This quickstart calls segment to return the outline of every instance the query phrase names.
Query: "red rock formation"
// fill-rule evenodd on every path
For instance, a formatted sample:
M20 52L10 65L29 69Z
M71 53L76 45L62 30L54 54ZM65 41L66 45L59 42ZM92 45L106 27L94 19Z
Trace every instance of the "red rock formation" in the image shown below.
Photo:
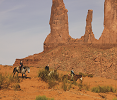
M64 6L63 0L53 0L51 11L50 23L51 32L47 37L45 40L44 45L44 51L51 50L49 49L56 48L57 49L52 50L49 52L45 52L24 58L23 61L24 65L42 67L46 66L48 63L54 67L58 67L62 70L70 70L71 67L75 67L73 68L78 72L82 71L86 73L92 73L96 75L94 76L101 76L109 78L117 79L117 77L116 56L113 52L117 52L114 50L106 52L109 53L110 56L110 52L112 56L109 57L101 53L98 56L97 52L102 52L103 50L92 49L88 47L90 46L103 49L107 49L117 45L117 41L116 43L117 37L117 0L105 0L104 17L104 30L99 40L96 40L92 31L92 17L93 11L89 9L86 20L86 24L85 35L83 36L79 39L74 39L69 36L68 25L68 20L67 9L65 9L65 4ZM20 59L16 59L14 66L15 66L19 65ZM59 45L64 45L64 47L61 47L55 48ZM86 45L80 45L82 44L88 44ZM109 59L112 58L109 62ZM93 55L95 56L97 57L93 57ZM66 52L64 51L69 50ZM93 52L91 51L94 50ZM62 53L65 52L64 54Z
M99 42L103 44L108 43L114 44L117 43L117 0L105 0L104 9L104 29L102 34L99 40Z
M50 23L51 32L47 37L45 40L44 45L44 51L46 51L48 49L55 47L59 44L63 44L67 42L69 37L71 36L69 36L68 25L68 15L67 13L68 11L65 7L63 0L53 0L52 5L51 11L51 15L49 25Z
M92 20L93 10L88 10L86 21L85 35L81 38L83 38L83 42L86 43L92 43L95 39L94 35L92 31Z

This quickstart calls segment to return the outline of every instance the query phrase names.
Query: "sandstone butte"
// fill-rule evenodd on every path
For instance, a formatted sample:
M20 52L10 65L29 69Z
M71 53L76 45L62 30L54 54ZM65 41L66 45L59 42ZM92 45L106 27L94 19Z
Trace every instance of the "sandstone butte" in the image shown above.
M117 73L116 69L117 69L115 60L117 59L112 57L114 57L115 56L110 56L111 60L110 59L108 63L108 59L103 61L103 59L106 59L104 54L102 54L102 49L108 49L117 45L117 0L105 0L104 7L104 29L102 34L99 40L95 39L94 35L92 31L92 20L93 10L88 10L86 21L85 34L79 39L74 39L69 35L68 18L68 13L67 15L68 10L65 7L63 0L52 0L51 15L49 25L50 23L50 29L51 29L50 33L46 38L44 42L44 51L38 54L35 54L22 59L24 64L24 65L33 66L44 66L49 63L50 65L54 67L56 66L61 69L64 70L70 70L72 65L73 65L74 69L79 72L79 71L88 73L97 74L94 76L101 76L110 78L117 79ZM62 53L63 48L65 48L65 46L73 49L76 48L74 47L81 48L71 53L72 51L73 50ZM15 66L19 65L19 63L21 59L16 59L15 63L12 65ZM88 53L92 50L89 50L89 46L92 47L93 47L93 53ZM80 63L83 63L78 66L76 65L77 61ZM106 52L106 57L108 55L108 51L103 51ZM98 54L93 54L94 52L98 52ZM80 54L77 56L78 52ZM91 56L89 58L89 55L93 55ZM72 62L73 58L75 60ZM88 58L89 61L87 61L87 58ZM82 57L80 58L76 58L78 57ZM81 58L83 57L84 55L84 58ZM107 64L107 65L105 64L106 62ZM91 66L91 68L88 67ZM60 47L62 48L57 48ZM62 59L65 58L64 60ZM92 60L89 59L91 58ZM65 63L66 60L66 65ZM106 74L109 73L111 74ZM97 73L96 71L97 69Z

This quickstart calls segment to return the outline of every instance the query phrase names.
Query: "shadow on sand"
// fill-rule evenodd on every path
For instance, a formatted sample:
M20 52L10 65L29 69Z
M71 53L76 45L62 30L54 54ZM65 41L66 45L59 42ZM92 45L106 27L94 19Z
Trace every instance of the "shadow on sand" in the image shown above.
M20 76L17 76L20 78L27 79L31 79L31 77L23 76L24 77Z

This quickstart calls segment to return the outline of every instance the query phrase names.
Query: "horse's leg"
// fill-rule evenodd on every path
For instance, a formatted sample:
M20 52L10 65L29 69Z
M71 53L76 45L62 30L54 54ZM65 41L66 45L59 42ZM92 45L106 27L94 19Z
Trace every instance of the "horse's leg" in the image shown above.
M15 73L14 71L13 76L14 78Z
M25 72L25 78L27 76Z
M23 79L23 75L22 73L22 77Z
M18 77L18 73L17 71L17 75Z

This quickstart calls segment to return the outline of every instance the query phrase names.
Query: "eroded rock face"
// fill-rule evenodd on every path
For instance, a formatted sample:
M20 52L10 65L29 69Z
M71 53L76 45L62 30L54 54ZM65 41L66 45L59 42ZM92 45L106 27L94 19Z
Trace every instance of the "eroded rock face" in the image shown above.
M49 25L50 23L51 32L47 37L45 40L44 45L44 51L48 50L47 49L55 47L59 44L63 44L67 42L69 37L68 24L68 15L67 13L68 11L65 7L63 0L53 0L52 5L51 11L51 15Z
M88 10L86 21L86 26L85 30L84 41L82 42L88 43L92 43L95 39L94 35L92 31L92 22L93 10Z
M105 0L104 9L104 29L102 34L99 40L99 42L103 44L108 43L114 44L117 43L117 0Z

